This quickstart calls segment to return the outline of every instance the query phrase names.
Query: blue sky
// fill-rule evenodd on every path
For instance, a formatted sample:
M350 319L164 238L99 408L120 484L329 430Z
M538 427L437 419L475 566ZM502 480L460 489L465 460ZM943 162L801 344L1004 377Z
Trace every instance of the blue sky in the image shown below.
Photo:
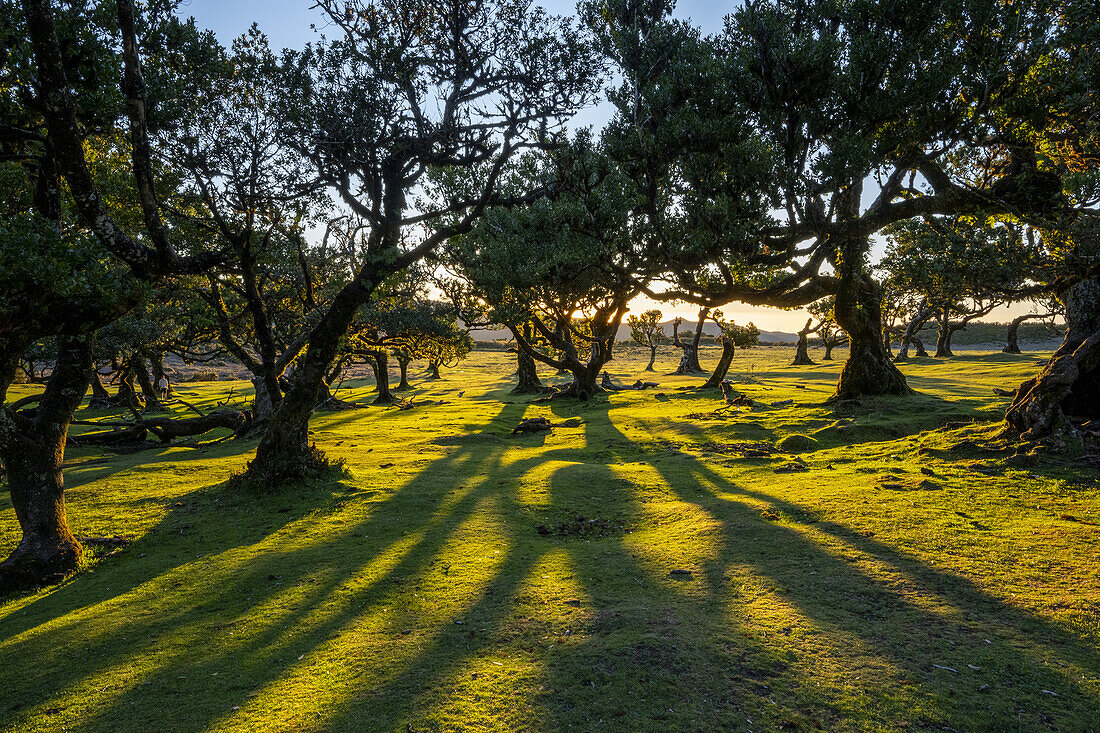
M274 47L300 47L314 36L310 25L324 23L320 11L308 9L313 3L309 0L293 1L265 0L184 0L181 10L182 15L194 16L201 26L214 29L225 44L245 31L255 21L269 37ZM677 4L676 15L685 18L691 18L707 32L715 32L721 28L722 19L737 3L709 2L702 0L682 0ZM553 13L564 15L575 14L576 4L573 0L546 0L537 3Z

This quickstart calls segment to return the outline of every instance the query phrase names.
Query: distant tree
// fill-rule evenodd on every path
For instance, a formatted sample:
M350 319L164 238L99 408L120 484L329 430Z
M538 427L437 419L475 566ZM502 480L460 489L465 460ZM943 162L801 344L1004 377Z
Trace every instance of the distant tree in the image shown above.
M644 371L654 371L654 366L658 345L668 340L663 333L661 325L662 312L657 309L650 309L639 315L629 315L626 322L630 328L631 337L634 342L650 349L650 359Z
M830 297L815 302L807 306L807 311L819 321L818 331L825 352L821 359L826 360L832 360L832 350L838 346L844 345L848 341L846 333L836 323L834 310L835 298ZM887 308L883 308L884 316L887 312Z
M822 324L813 325L815 320L812 317L807 319L804 327L797 332L798 339L796 345L796 354L791 365L813 365L814 363L810 357L808 351L809 337L821 330Z
M682 350L681 360L674 373L680 375L698 374L704 372L698 358L699 348L706 322L710 319L711 309L705 307L700 309L696 327L690 340L680 339L679 327L683 321L679 316L674 320L672 341L674 345Z
M601 389L597 381L603 366L610 360L618 331L631 299L640 292L652 262L640 248L631 212L633 184L584 132L549 159L528 161L530 168L516 174L529 180L518 185L528 187L542 180L555 189L556 197L517 209L494 209L466 236L455 241L448 254L453 266L475 289L492 314L490 320L509 323L518 347L532 359L570 373L574 380L560 395L586 399ZM540 341L532 342L520 324L528 324Z
M400 377L397 392L410 389L407 372L409 364L416 358L428 361L430 371L433 366L438 379L438 367L444 363L454 366L472 350L472 339L469 334L459 323L453 308L448 304L425 299L405 306L410 312L403 327L399 346L393 349L399 368Z
M1007 300L1007 294L1022 288L1036 264L1037 252L1023 236L1020 228L966 217L930 218L897 224L888 229L888 247L882 266L893 286L921 297L933 311L940 325L936 357L952 356L951 337L971 322L988 314Z
M1064 315L1064 307L1056 298L1050 297L1043 302L1035 304L1040 309L1036 312L1021 315L1016 317L1009 323L1006 336L1006 343L1001 352L1017 354L1021 353L1018 341L1019 327L1028 320L1049 320L1053 323L1054 319L1060 315Z
M899 315L898 316L905 324L900 336L900 342L898 354L894 357L894 361L904 361L908 359L910 346L915 347L917 357L927 357L928 355L923 342L917 334L934 315L934 311L929 305L927 300L922 298L914 304L912 297L906 299L900 298L891 306Z
M428 365L428 379L434 380L442 378L440 372L441 367L453 368L469 355L473 348L473 340L468 331L463 328L455 328L451 336L443 338L427 338L420 348L420 352Z

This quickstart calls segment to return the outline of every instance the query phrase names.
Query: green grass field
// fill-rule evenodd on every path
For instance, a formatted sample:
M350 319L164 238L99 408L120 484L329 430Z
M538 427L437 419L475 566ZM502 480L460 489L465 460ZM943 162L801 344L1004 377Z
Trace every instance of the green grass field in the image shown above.
M87 568L62 585L0 602L0 727L4 731L556 731L561 730L1100 731L1100 484L1096 467L1079 457L1016 457L984 448L1006 405L990 388L1013 387L1037 369L1037 354L966 353L948 360L916 360L902 367L920 395L878 401L841 416L826 405L841 364L789 368L793 347L738 352L731 375L753 399L794 404L765 410L713 414L722 403L714 391L681 390L702 380L670 376L674 354L658 360L660 391L619 392L590 401L541 404L508 394L513 355L481 351L437 382L415 381L414 410L374 407L316 415L312 426L319 448L348 464L348 477L257 496L229 492L224 481L249 458L256 440L201 443L118 456L71 448L66 475L70 519L78 536L127 536L133 543L119 550L91 546ZM182 384L183 398L208 407L225 398L247 403L247 383ZM619 383L644 377L642 353L624 350L608 369ZM521 417L581 422L536 436L508 436ZM0 500L0 550L6 555L19 538L7 493ZM742 458L739 444L808 445L802 453ZM367 403L370 386L359 382L339 396ZM801 460L807 470L775 472Z

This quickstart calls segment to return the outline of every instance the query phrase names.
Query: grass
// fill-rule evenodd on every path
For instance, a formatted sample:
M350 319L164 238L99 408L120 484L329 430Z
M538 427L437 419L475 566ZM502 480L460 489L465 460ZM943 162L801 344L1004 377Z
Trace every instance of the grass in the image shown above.
M679 390L701 380L661 375L661 392L620 392L583 403L538 404L508 394L511 355L480 351L442 381L417 383L415 409L372 408L317 415L312 426L318 446L350 468L350 475L265 495L232 493L224 481L249 458L255 441L204 442L121 457L71 449L66 474L70 518L78 535L132 537L123 551L96 555L67 583L0 603L0 728L7 731L576 730L1093 731L1100 727L1100 493L1095 468L1047 456L1010 463L980 447L1005 407L989 387L1015 385L1036 369L1036 355L969 354L946 360L917 359L903 367L919 395L873 401L858 412L839 416L825 405L841 365L788 367L793 348L739 352L732 375L753 399L794 405L715 415L716 393ZM730 446L748 442L776 443L793 434L816 440L798 454L744 458ZM247 398L246 384L184 384L185 399L202 404ZM535 436L507 436L519 419L539 415L582 424ZM621 383L643 376L644 354L624 350L609 371ZM19 537L7 496L0 500L0 551L7 553ZM366 403L369 386L358 382L340 396ZM806 470L775 471L798 460Z

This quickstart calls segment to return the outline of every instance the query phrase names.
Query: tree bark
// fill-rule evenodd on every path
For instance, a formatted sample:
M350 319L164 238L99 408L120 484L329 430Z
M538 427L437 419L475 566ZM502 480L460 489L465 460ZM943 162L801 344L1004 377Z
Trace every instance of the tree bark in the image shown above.
M537 373L537 368L534 358L522 347L517 328L508 327L513 333L517 346L517 384L511 394L540 394L546 390ZM524 325L523 330L524 341L529 343L533 335L533 329L529 323Z
M254 376L250 379L254 387L254 397L252 407L253 419L254 423L265 422L270 419L273 412L274 406L277 400L272 397L266 385L268 380L261 376Z
M840 279L834 312L837 324L848 334L850 347L849 356L842 371L836 391L831 399L835 401L857 399L864 396L889 394L900 395L911 393L903 375L893 363L882 344L881 293L878 284L863 270L862 259L865 248L859 241L849 241L841 245L838 273Z
M1050 314L1026 314L1015 318L1010 322L1007 334L1006 344L1001 351L1005 353L1021 354L1021 350L1018 344L1018 334L1021 324L1028 320L1048 317Z
M158 384L161 378L167 378L167 373L164 366L164 354L160 352L155 352L149 355L150 368L151 376L155 384ZM171 394L171 382L169 385L169 394Z
M674 344L683 351L680 363L674 373L680 375L691 375L703 373L698 356L699 345L707 317L709 313L709 308L704 308L699 310L699 318L691 343L684 342L679 338L678 323L674 322Z
M306 351L298 361L291 385L272 414L258 446L256 456L249 464L244 480L252 485L273 487L314 474L328 467L322 454L308 443L308 421L316 403L321 385L342 339L361 304L369 299L371 291L357 281L339 291L325 314L312 330ZM374 282L380 278L370 277L367 281Z
M655 371L654 366L657 350L657 344L652 344L649 346L650 350L650 358L645 371Z
M115 399L118 404L128 406L130 410L136 413L141 411L142 405L140 400L134 383L135 377L133 368L129 361L122 363L121 367L118 372L119 378L119 384Z
M12 504L22 532L22 539L10 556L0 564L0 592L56 581L77 568L82 556L82 547L68 526L65 506L62 467L68 427L89 386L92 368L90 345L87 338L63 336L59 339L58 361L32 417L4 410L0 416L0 457L6 470Z
M803 329L798 332L798 338L795 357L791 365L811 365L816 364L810 358L808 354L808 347L809 335L814 331L811 327L812 319L808 319Z
M433 361L429 361L428 366L428 380L437 380L441 379L439 362Z
M1074 432L1074 422L1083 422L1100 418L1100 278L1094 275L1072 286L1064 296L1067 330L1064 342L1037 376L1026 381L1020 386L1006 413L1006 433L1028 441L1054 437L1066 437Z
M927 356L923 343L916 335L929 317L929 309L926 301L922 301L914 317L908 323L902 336L898 354L894 358L894 362L907 360L910 345L915 345L917 349L917 356L922 357Z
M237 410L219 410L194 418L151 418L139 420L132 425L119 430L90 433L72 438L71 442L78 445L98 445L118 447L132 446L145 440L146 433L150 433L164 443L170 443L174 438L198 436L217 428L229 429L240 435L249 425L249 416Z
M605 362L597 359L567 370L573 375L573 382L564 390L556 395L562 397L573 397L583 400L587 400L602 390L598 382L600 372Z
M727 337L723 337L722 342L723 350L719 360L712 374L704 385L704 388L718 388L725 379L735 353L735 346L732 340Z
M407 379L407 372L409 364L411 360L406 356L398 354L397 359L399 367L400 379L399 384L393 391L406 391L411 389Z
M143 357L135 353L129 361L130 367L144 398L145 405L144 412L161 411L166 411L162 403L152 381Z
M940 315L940 322L936 348L935 357L940 358L953 356L950 346L951 329L949 318L949 313L946 307Z
M371 363L375 378L377 395L372 404L381 405L388 405L392 404L396 401L391 391L389 384L388 359L388 354L385 349L378 349L374 354Z
M115 401L103 385L98 371L93 364L90 375L90 382L92 394L88 407L101 408L111 407L115 405Z

